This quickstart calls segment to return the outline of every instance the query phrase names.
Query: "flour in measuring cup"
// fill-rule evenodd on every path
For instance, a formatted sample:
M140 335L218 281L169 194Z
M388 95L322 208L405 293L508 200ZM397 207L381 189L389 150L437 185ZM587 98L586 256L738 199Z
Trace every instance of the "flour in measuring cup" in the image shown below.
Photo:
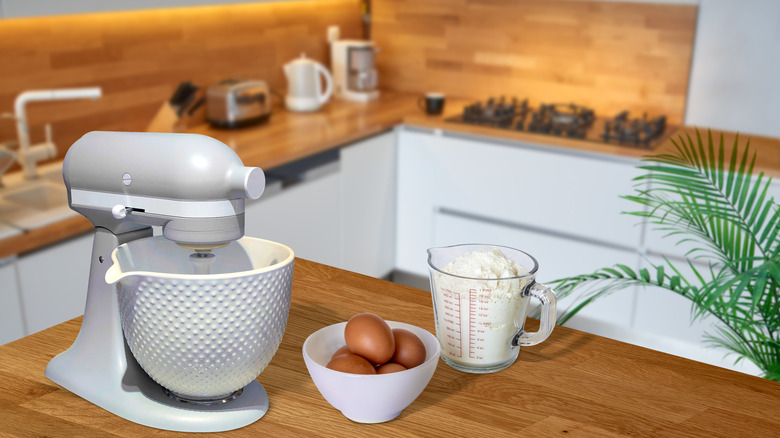
M510 342L524 322L528 301L521 293L531 279L523 276L529 273L523 266L509 258L497 248L466 252L440 269L450 275L439 273L435 274L435 287L437 311L443 355L454 362L470 367L491 367L514 359L518 351L510 346Z
M491 248L477 250L465 253L445 265L442 270L452 274L466 277L479 278L506 278L524 274L528 272L519 264L505 256L499 248Z

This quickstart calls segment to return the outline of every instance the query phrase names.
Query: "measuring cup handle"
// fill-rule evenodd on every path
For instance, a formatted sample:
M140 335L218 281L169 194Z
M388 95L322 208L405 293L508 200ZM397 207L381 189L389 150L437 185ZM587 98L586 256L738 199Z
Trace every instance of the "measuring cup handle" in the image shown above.
M556 305L556 299L554 291L549 287L543 284L535 283L526 290L528 294L540 300L542 305L539 331L531 333L521 330L512 341L512 346L530 346L538 344L547 339L552 332L557 320Z

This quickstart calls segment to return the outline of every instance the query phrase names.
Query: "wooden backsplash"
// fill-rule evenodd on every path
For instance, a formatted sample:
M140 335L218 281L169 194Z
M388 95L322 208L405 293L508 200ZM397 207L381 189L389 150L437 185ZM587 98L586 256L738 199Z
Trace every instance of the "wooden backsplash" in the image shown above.
M226 77L240 77L266 80L273 90L286 94L286 83L281 66L302 53L321 62L329 62L326 27L335 24L340 26L343 38L360 38L364 34L359 0L317 0L199 7L0 20L0 113L13 112L13 102L16 95L24 90L92 86L102 86L103 98L93 101L68 101L33 103L26 107L33 143L44 139L44 123L51 123L60 160L69 146L86 132L93 130L143 131L162 103L170 97L178 84L187 80L204 87ZM16 139L15 126L11 120L0 119L0 142Z
M488 97L504 95L528 98L531 105L572 102L593 107L599 115L611 116L624 109L651 115L666 114L670 122L679 123L683 120L698 7L687 5L654 4L565 0L372 0L372 36L381 50L377 58L381 87L395 90L415 92L440 91L453 96L483 100Z

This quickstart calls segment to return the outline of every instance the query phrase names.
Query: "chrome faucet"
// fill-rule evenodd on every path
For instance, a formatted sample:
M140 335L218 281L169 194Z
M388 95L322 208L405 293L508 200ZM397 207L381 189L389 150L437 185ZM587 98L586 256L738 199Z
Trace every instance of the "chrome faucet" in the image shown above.
M28 125L26 116L25 107L29 102L74 99L96 99L102 96L101 88L97 87L78 88L24 91L15 98L14 106L18 143L18 160L22 168L25 178L32 179L37 177L36 162L56 157L57 149L51 138L51 126L46 124L46 141L35 145L31 145Z

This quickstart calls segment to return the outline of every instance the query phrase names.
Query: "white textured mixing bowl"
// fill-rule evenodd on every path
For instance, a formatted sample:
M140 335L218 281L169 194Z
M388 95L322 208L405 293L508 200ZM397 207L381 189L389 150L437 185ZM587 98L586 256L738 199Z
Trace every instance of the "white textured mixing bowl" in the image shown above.
M412 331L423 343L426 350L426 357L424 363L408 370L387 374L368 375L364 374L352 374L333 370L326 367L335 351L346 344L344 337L345 322L327 326L311 334L304 342L302 352L306 366L315 385L324 398L350 420L361 423L377 423L389 421L395 418L420 395L431 379L438 364L440 345L436 337L424 329L400 322L386 321L391 328L400 328Z
M163 237L150 237L123 244L112 252L113 265L106 275L106 281L117 285L122 326L127 343L137 361L150 377L178 397L194 401L217 400L228 397L254 380L270 362L282 339L290 307L294 254L290 248L274 242L245 237L213 251L214 257L191 257L194 251L182 247Z

